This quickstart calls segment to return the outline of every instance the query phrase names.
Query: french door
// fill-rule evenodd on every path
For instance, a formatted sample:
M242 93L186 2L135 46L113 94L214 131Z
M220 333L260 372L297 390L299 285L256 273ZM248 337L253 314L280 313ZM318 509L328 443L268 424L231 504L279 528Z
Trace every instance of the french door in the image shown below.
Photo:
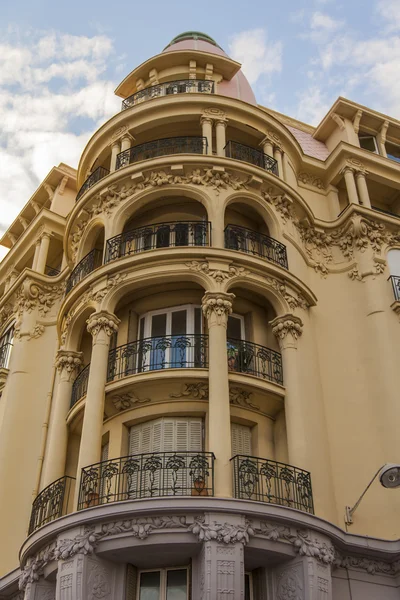
M141 344L141 351L139 355L139 371L169 368L177 368L201 366L201 346L202 320L200 307L189 305L184 305L165 310L152 311L140 317L138 337Z

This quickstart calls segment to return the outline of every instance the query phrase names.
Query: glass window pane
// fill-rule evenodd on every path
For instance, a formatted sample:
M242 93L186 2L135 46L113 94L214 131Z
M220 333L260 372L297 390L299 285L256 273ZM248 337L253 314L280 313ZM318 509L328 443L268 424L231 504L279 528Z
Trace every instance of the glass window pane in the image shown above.
M241 319L237 318L238 317L229 316L228 318L227 333L227 337L233 339L240 339L242 338L241 331Z
M250 593L250 576L247 574L245 574L245 600L251 600Z
M400 162L400 146L395 145L388 143L386 145L387 157L398 162Z
M171 570L167 572L167 596L166 600L187 600L187 569L181 570Z
M375 138L372 136L360 136L359 139L361 148L368 150L375 153L378 151L376 151Z
M197 334L201 334L202 330L202 318L201 309L199 308L195 308L194 310L195 324L195 328L194 333Z
M154 337L162 337L166 335L166 321L167 317L166 313L165 313L157 315L153 315L152 319L152 323L151 336Z
M140 600L160 600L160 572L158 571L156 572L151 572L141 573L140 578Z
M186 335L186 326L187 310L182 310L180 311L176 311L172 313L172 317L171 332L172 335Z

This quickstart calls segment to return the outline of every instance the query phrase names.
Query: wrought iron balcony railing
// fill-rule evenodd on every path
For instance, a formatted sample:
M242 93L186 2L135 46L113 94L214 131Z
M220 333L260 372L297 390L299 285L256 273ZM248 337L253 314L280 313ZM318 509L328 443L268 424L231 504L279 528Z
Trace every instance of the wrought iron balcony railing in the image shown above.
M227 225L225 229L225 247L229 249L239 251L258 256L288 269L286 246L274 239L268 236L244 227L233 225Z
M109 351L107 382L119 379L138 373L155 370L175 368L208 368L208 336L200 334L185 334L157 337L150 337L135 341Z
M252 147L233 141L228 141L225 147L225 156L237 160L246 162L255 165L268 171L278 176L278 165L276 160L270 156Z
M59 270L61 269L54 268L47 265L46 264L45 270L45 274L49 276L55 277L59 275L61 271Z
M13 345L13 344L9 342L5 343L0 346L0 368L8 369L9 361Z
M72 482L76 479L68 476L65 476L52 483L41 491L35 499L32 505L31 515L28 534L29 535L44 525L66 514L71 495Z
M73 270L67 281L66 288L66 294L68 294L71 290L74 287L88 275L102 264L102 251L94 249L86 255L77 265Z
M70 407L71 408L84 396L85 396L87 392L90 364L89 364L81 370L77 376L72 386L71 402Z
M214 454L209 452L179 452L164 452L133 455L101 462L82 469L78 505L78 510L107 503L135 499L171 496L214 496Z
M283 385L283 371L281 354L269 348L250 342L242 340L228 338L227 343L228 367L230 371L249 374L266 379L279 384Z
M400 301L400 276L390 276L390 278L392 285L394 296L396 301Z
M182 221L174 222L158 223L131 230L116 236L107 241L105 257L105 263L115 260L122 257L158 248L189 246L209 246L211 243L211 223L199 221Z
M234 496L239 499L251 500L282 505L314 514L313 498L310 473L296 467L267 459L241 455L237 455L231 459L233 463L234 487Z
M162 156L185 153L198 154L207 154L207 138L198 136L187 136L183 137L175 137L156 140L132 147L122 152L117 155L116 170L135 162L156 158Z
M103 178L109 174L109 170L105 168L100 166L87 178L79 190L76 197L76 202L81 198L84 193L99 181Z
M160 84L149 87L139 91L122 101L122 111L143 102L155 98L177 94L188 93L214 93L215 81L207 80L179 80Z

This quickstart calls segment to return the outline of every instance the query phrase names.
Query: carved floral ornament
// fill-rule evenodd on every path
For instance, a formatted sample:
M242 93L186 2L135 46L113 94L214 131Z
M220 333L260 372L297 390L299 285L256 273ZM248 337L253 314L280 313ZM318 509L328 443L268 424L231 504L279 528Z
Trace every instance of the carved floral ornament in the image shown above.
M277 337L282 349L289 347L297 347L297 340L302 334L303 328L303 324L300 318L290 314L287 314L276 318L270 322L273 334Z
M56 360L55 364L57 369L60 373L64 371L72 377L80 368L82 364L82 353L73 351L59 350L57 354Z
M118 327L120 320L113 314L106 311L101 311L92 314L87 321L87 329L89 333L91 333L95 339L102 330L107 336L111 337L114 333L118 331Z
M142 517L110 522L86 529L74 538L63 538L41 550L37 555L29 558L20 576L19 586L22 591L28 583L38 582L43 573L45 566L53 560L68 560L78 555L90 555L95 553L99 543L115 536L131 536L139 540L144 540L154 533L166 530L180 530L194 535L200 543L214 541L227 546L234 544L246 544L254 537L274 542L281 542L291 545L297 555L313 558L322 564L338 568L350 568L362 570L372 574L380 573L390 575L397 575L400 571L400 561L385 562L361 557L343 555L329 543L316 538L310 530L289 527L275 522L244 519L241 524L214 521L208 522L204 515L194 516L172 516Z
M207 318L209 324L214 323L218 325L226 324L228 315L232 313L232 302L234 298L234 294L217 292L206 292L202 300L202 308L204 316Z

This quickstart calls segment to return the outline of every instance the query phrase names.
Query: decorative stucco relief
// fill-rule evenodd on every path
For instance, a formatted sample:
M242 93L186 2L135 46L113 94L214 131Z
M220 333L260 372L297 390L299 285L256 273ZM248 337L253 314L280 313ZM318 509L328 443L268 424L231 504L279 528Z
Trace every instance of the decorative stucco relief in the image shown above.
M279 572L276 578L276 596L277 600L305 600L304 591L304 573L302 569L302 565L298 564L285 568Z
M306 185L309 185L317 188L320 190L324 190L325 188L324 184L321 178L320 178L314 174L306 172L300 172L297 177L298 181Z
M133 392L128 392L128 393L111 396L111 400L113 404L118 411L123 411L135 407L136 405L140 405L145 404L151 402L150 398L139 399Z
M229 391L230 404L238 406L244 408L249 408L255 410L260 410L259 406L251 402L251 400L253 393L247 391L242 388L234 386L230 386Z
M191 270L204 273L208 275L218 283L222 283L227 280L233 277L241 276L245 276L249 274L249 271L242 267L238 267L232 264L227 267L228 270L212 269L207 261L200 262L196 261L192 261L184 264Z
M316 559L320 565L332 566L336 568L349 568L362 570L372 574L398 575L400 571L400 560L391 562L379 561L362 557L342 555L329 543L317 538L311 531L293 528L271 521L245 519L242 524L223 523L215 521L208 522L203 514L193 517L182 515L176 516L143 517L101 524L86 530L72 539L67 538L58 540L57 544L53 544L40 551L37 555L29 558L20 576L20 589L24 589L28 583L38 582L43 573L44 567L52 560L68 561L76 555L90 555L96 552L96 548L101 541L114 536L129 535L139 540L145 540L154 532L165 530L179 530L193 534L201 542L215 541L228 547L234 543L247 544L252 536L275 542L282 542L291 545L297 555Z
M178 393L169 395L170 398L175 398L190 397L198 399L208 399L209 393L209 387L207 383L199 382L195 383L184 384L184 387L182 391Z

